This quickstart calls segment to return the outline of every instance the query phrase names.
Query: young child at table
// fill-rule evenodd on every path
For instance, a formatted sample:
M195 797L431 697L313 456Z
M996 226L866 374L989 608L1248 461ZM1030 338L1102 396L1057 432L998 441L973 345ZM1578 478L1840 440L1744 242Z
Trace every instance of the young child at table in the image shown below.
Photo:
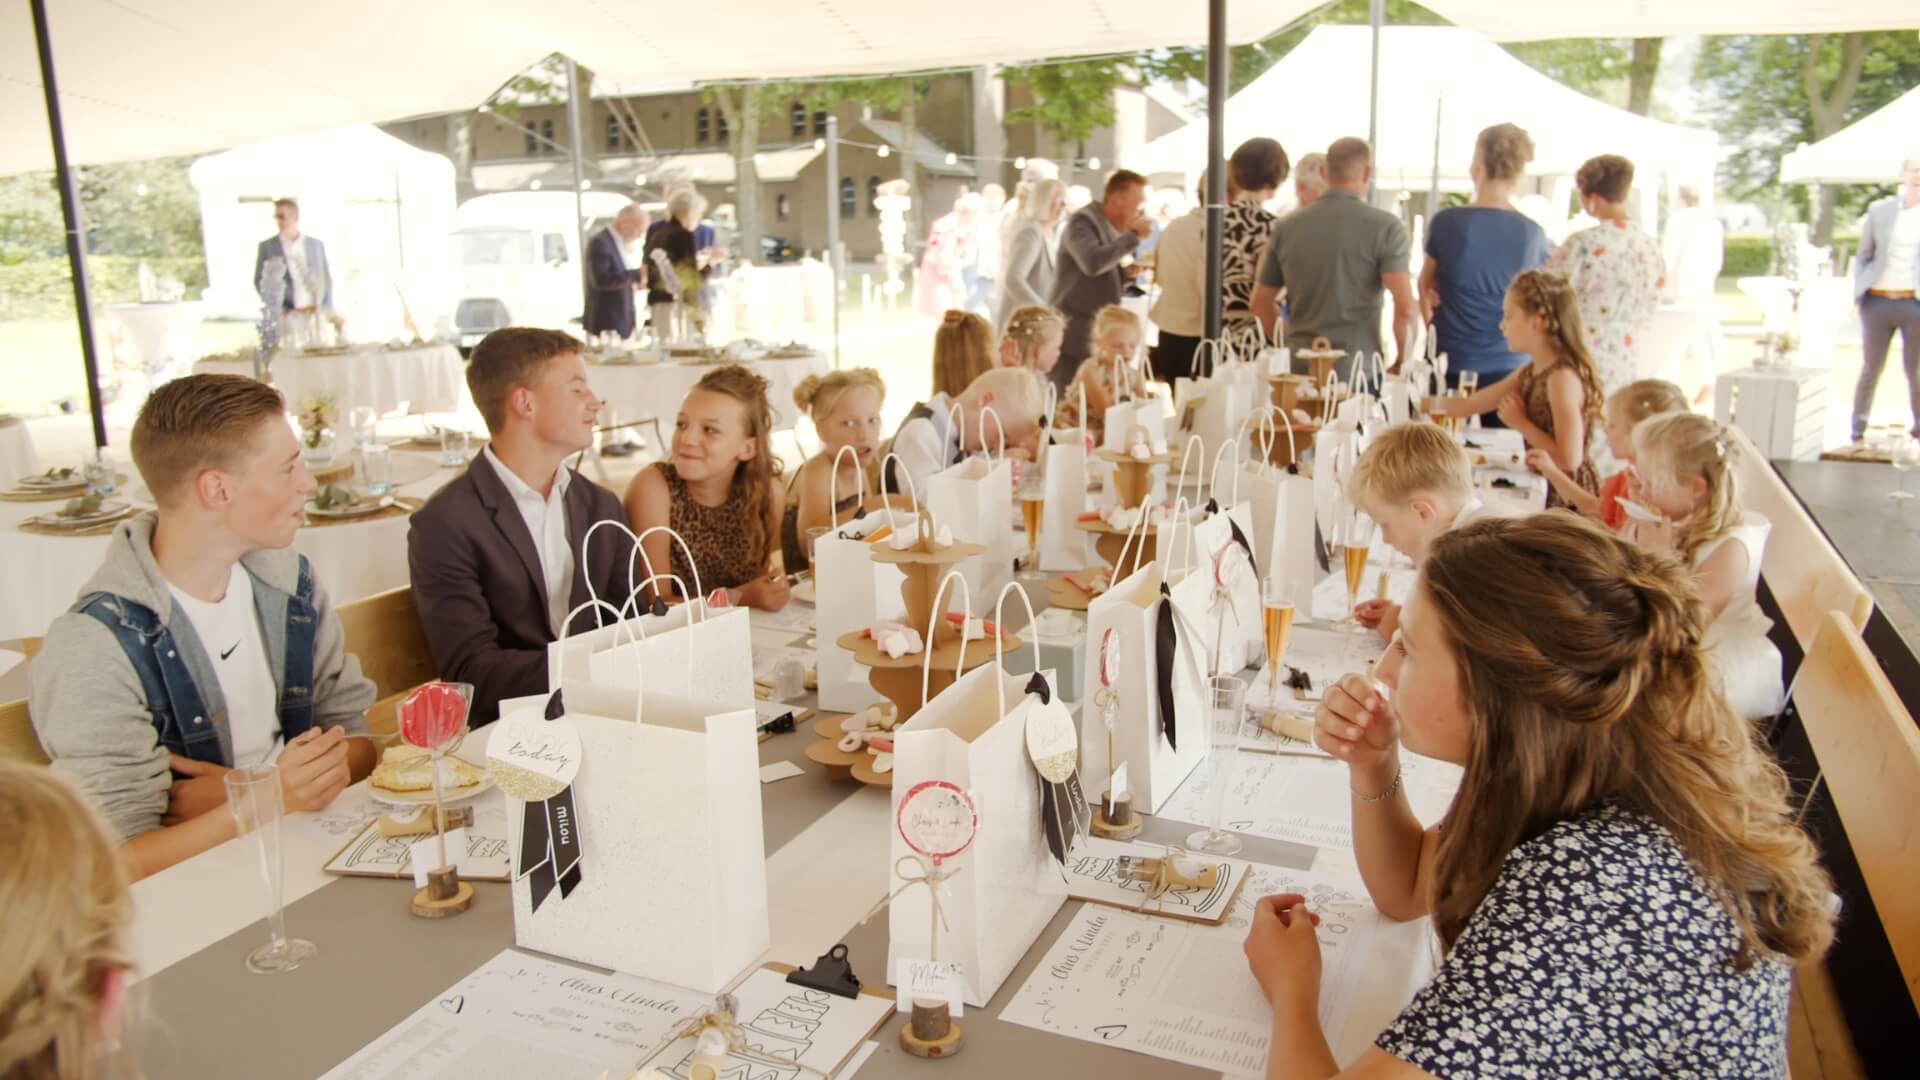
M957 309L947 310L934 338L932 388L934 393L957 396L980 375L994 367L992 332L990 324L979 315Z
M1670 413L1649 418L1634 429L1637 479L1629 496L1665 519L1660 523L1628 522L1627 534L1649 548L1675 553L1692 572L1710 621L1703 641L1732 706L1748 719L1766 719L1776 715L1784 703L1781 654L1769 637L1772 621L1758 609L1756 590L1770 522L1760 514L1741 510L1734 469L1735 445L1715 421L1693 413Z
M642 547L655 574L673 573L687 590L725 591L728 603L777 612L787 604L790 587L784 575L770 572L773 554L779 549L784 492L780 463L768 442L774 419L766 379L740 364L728 364L706 372L679 406L668 458L638 472L624 497L627 516L636 534L664 524L684 538L694 560L664 532L647 538ZM671 595L664 579L649 588L654 595Z
M122 841L122 854L134 878L157 872L234 836L234 821L225 810L224 772L277 757L287 810L319 810L375 765L363 718L376 693L345 646L340 622L306 558L291 548L314 486L277 390L244 376L201 373L157 388L140 409L130 439L131 455L157 506L116 527L106 557L71 609L54 621L31 668L31 720L53 767L89 796Z
M1487 516L1510 516L1491 508L1474 494L1471 462L1465 450L1437 424L1409 423L1390 426L1378 432L1355 466L1348 483L1348 498L1378 524L1381 540L1420 566L1434 540L1449 530ZM1363 600L1352 613L1359 624L1375 629L1382 639L1391 639L1399 624L1399 605L1383 598Z
M1035 305L1028 305L1016 309L1009 315L996 358L998 366L1028 370L1038 381L1046 381L1058 362L1065 329L1065 319L1052 309Z
M879 451L882 435L880 412L887 388L876 370L865 367L807 376L792 392L796 405L810 417L823 448L799 468L788 490L780 529L784 568L789 574L809 568L811 553L805 540L813 528L829 528L860 515L865 497L880 490ZM837 495L838 504L828 505ZM851 448L852 457L842 452Z
M1528 447L1543 450L1557 467L1585 491L1597 491L1598 483L1588 452L1588 440L1600 417L1604 395L1582 331L1576 296L1564 277L1540 269L1519 272L1506 293L1500 325L1510 350L1529 355L1530 361L1504 378L1465 397L1427 398L1426 411L1435 415L1466 417L1496 410L1502 423L1522 433ZM1556 489L1549 490L1546 506L1550 509L1568 504Z
M1604 434L1610 456L1629 467L1635 460L1632 433L1636 425L1652 416L1665 413L1690 411L1683 392L1673 383L1658 379L1641 379L1617 390L1606 402ZM1631 471L1623 466L1601 483L1597 493L1588 490L1559 469L1548 452L1533 448L1524 455L1527 466L1546 477L1565 505L1619 532L1627 518L1618 501L1626 493Z
M1292 894L1258 900L1244 953L1274 1012L1268 1076L1514 1076L1519 1062L1552 1063L1541 1071L1564 1076L1781 1076L1793 969L1823 955L1834 931L1829 884L1813 843L1796 823L1784 775L1717 691L1704 651L1705 616L1683 569L1572 514L1471 523L1436 540L1404 611L1400 637L1373 680L1351 674L1328 689L1317 715L1316 743L1349 766L1354 857L1375 908L1392 920L1430 916L1443 953L1436 975L1344 1074L1318 1024L1320 947L1304 897ZM1403 788L1401 747L1463 766L1464 775L1443 820L1423 829Z
M496 720L501 700L543 693L548 689L547 646L567 631L591 630L602 616L586 606L590 592L618 606L629 596L631 543L602 529L582 560L581 549L589 528L604 520L625 521L618 498L565 464L592 443L601 403L589 386L578 340L560 331L510 326L490 332L469 356L466 378L472 399L487 424L491 439L463 473L450 481L409 519L408 555L413 601L440 678L475 685L470 717L475 726Z
M980 375L957 398L938 393L928 401L914 405L886 448L895 456L883 469L883 490L890 493L926 495L930 481L938 473L959 462L965 454L990 448L997 451L1001 448L1000 431L1004 429L1006 454L1015 458L1029 457L1037 441L1044 396L1036 381L1019 369L997 368ZM982 416L990 409L1002 428L987 425L983 444ZM910 486L902 480L901 470L912 480Z
M1110 305L1097 312L1090 331L1090 353L1060 396L1054 426L1065 428L1088 427L1097 442L1104 438L1104 422L1107 408L1124 396L1130 397L1148 394L1147 380L1139 365L1143 334L1142 319L1134 312L1118 305ZM1079 416L1081 388L1085 389L1086 417Z
M132 958L129 946L132 905L125 871L108 832L77 791L44 768L9 762L0 764L0 852L0 1008L0 1076L25 1080L97 1080L138 1074L135 1065L120 1049L123 1013Z

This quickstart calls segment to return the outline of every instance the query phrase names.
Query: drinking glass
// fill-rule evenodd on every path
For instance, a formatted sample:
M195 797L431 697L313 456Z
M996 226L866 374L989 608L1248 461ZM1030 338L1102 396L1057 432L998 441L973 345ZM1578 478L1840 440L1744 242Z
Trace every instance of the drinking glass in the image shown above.
M1458 387L1461 397L1469 397L1478 390L1478 371L1463 371L1458 374ZM1469 429L1479 429L1481 419L1479 413L1473 413L1466 418L1465 423Z
M88 494L102 497L111 495L117 490L117 479L114 460L110 452L103 447L83 463L83 472Z
M830 527L824 526L815 526L807 529L805 535L805 548L809 565L813 567L816 557L816 544L831 531Z
M1285 580L1276 574L1267 577L1263 583L1263 625L1269 684L1269 712L1278 708L1278 687L1283 681L1281 664L1289 637L1294 617L1294 605L1288 594Z
M1028 550L1028 556L1020 577L1031 581L1042 576L1038 561L1039 534L1044 510L1044 479L1036 473L1030 472L1022 476L1019 488L1019 497Z
M1914 497L1913 493L1904 490L1905 474L1920 466L1920 440L1907 433L1902 433L1892 440L1889 449L1890 463L1899 475L1898 481L1902 486L1889 493L1889 497L1896 500L1906 500Z
M283 885L283 857L280 828L283 811L281 781L275 764L236 767L223 775L229 810L233 814L239 837L252 845L266 895L269 941L248 953L244 965L255 974L274 974L291 971L318 952L316 946L305 940L288 938L285 931Z
M349 422L355 449L364 450L375 443L377 435L377 413L371 406L354 406L349 413Z
M1205 689L1210 740L1207 759L1209 771L1209 827L1189 834L1186 844L1190 850L1216 855L1234 855L1242 849L1240 837L1222 829L1227 796L1246 734L1245 682L1236 676L1211 676Z
M469 445L469 434L463 429L448 427L440 430L439 435L443 465L450 467L462 467L467 464Z
M1342 550L1343 566L1349 601L1346 615L1340 621L1352 621L1354 609L1357 605L1360 584L1364 576L1368 553L1375 533L1375 523L1369 516L1356 508L1340 518L1335 525L1335 546Z
M392 457L389 447L375 443L363 446L359 449L363 485L368 494L377 498L385 496L391 492L393 484Z

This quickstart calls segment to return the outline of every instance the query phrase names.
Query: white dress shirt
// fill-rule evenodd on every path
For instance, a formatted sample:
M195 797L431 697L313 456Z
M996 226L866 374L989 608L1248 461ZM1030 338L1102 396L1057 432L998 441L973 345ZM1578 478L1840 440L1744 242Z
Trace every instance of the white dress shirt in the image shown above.
M1200 337L1204 331L1205 261L1205 218L1203 210L1196 209L1170 223L1163 231L1156 249L1155 279L1160 293L1149 312L1150 318L1162 332L1189 337Z
M548 495L543 496L527 484L493 454L489 445L482 453L506 485L529 530L538 556L543 575L551 628L556 638L560 637L569 609L574 562L569 540L564 499L571 476L564 465L558 467Z
M912 478L913 490L924 500L933 477L954 463L960 455L958 433L951 424L951 398L944 394L935 394L925 403L932 415L909 420L899 429L891 443L891 452L899 458L900 466Z
M1920 204L1913 206L1903 206L1898 210L1886 250L1886 260L1880 274L1871 288L1880 291L1913 291L1920 286Z
M308 284L308 268L303 236L296 234L290 239L284 232L280 238L292 283L292 303L295 310L315 306L315 298Z

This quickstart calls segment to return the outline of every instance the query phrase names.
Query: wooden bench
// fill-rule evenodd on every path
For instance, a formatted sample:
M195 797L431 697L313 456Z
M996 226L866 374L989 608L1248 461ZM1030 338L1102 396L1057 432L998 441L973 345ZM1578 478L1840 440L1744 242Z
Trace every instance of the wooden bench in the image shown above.
M1735 456L1735 471L1742 508L1764 515L1772 525L1762 558L1761 575L1801 651L1809 648L1828 611L1841 611L1856 631L1863 630L1873 610L1873 598L1765 457L1738 428L1726 428Z
M46 765L49 760L40 744L31 722L27 699L0 704L0 760Z
M367 712L368 729L378 742L397 734L397 706L409 690L436 677L434 663L408 587L402 587L336 607L348 652L358 656L363 674L375 684L378 700Z

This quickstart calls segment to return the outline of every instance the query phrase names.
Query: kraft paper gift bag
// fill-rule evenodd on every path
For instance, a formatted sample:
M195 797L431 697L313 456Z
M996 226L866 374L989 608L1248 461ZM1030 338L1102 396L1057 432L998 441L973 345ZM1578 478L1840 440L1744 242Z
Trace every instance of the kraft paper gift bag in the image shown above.
M755 712L751 709L729 710L683 696L684 683L657 686L607 685L565 668L557 673L558 695L503 716L503 722L568 723L578 735L580 769L561 798L571 797L565 827L557 829L545 803L508 798L509 820L514 823L512 904L516 945L706 993L719 992L759 959L770 941ZM543 852L556 861L542 868Z
M957 567L977 594L994 595L1012 579L1012 567L1016 552L1013 529L1013 496L1012 467L1004 456L975 455L936 474L929 483L925 504L938 526L949 528L955 541L984 545L986 551L961 562Z
M1311 612L1314 586L1317 580L1315 527L1315 482L1294 467L1278 468L1270 464L1268 449L1275 434L1270 424L1263 424L1258 459L1246 463L1240 470L1244 493L1249 499L1253 527L1252 540L1257 571L1262 579L1277 577L1299 613ZM1294 437L1290 426L1282 429L1289 440Z
M953 876L939 885L944 923L938 934L938 959L963 963L966 1004L984 1008L1066 900L1067 881L1050 852L1042 820L1043 792L1027 750L1023 710L1029 676L1010 675L998 658L967 673L930 700L894 733L893 811L916 785L932 781L951 782L971 796L978 819L972 844L942 865ZM927 887L910 887L890 901L888 974L891 978L901 958L927 959L933 915ZM890 867L916 857L889 817Z
M1088 609L1089 657L1103 657L1109 647L1115 650L1115 684L1102 687L1103 664L1089 659L1081 701L1092 703L1102 689L1113 692L1112 732L1094 709L1083 713L1081 732L1082 773L1090 800L1100 800L1116 763L1127 768L1127 792L1137 812L1156 813L1206 754L1207 722L1200 693L1205 681L1195 650L1203 640L1191 629L1181 638L1178 613L1170 604L1158 563L1143 566L1092 601ZM1159 647L1165 619L1170 620L1177 641L1170 650Z
M869 544L895 520L911 529L915 518L906 511L894 513L890 507L844 524L823 536L816 544L812 561L816 595L823 600L815 605L815 654L819 705L828 712L857 712L884 699L869 683L870 668L855 661L851 652L835 644L842 635L869 628L877 621L902 617L906 611L900 588L905 578L896 566L874 561ZM917 510L919 498L910 473L903 467L894 474L902 477ZM830 498L838 496L830 482Z

